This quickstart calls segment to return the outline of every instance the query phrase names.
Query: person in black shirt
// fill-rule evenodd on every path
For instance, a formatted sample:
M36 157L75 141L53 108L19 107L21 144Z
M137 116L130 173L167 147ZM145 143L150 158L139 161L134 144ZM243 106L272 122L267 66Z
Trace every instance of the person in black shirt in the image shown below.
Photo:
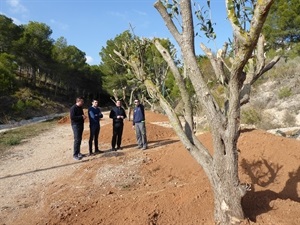
M84 103L84 101L82 97L78 97L77 99L76 97L76 102L70 109L70 114L71 124L74 136L74 140L73 157L75 160L79 160L82 159L83 155L80 152L80 147L82 139L82 136L84 128L84 121L86 118L86 117L83 112L83 108L82 107Z
M125 111L123 107L121 107L121 101L119 100L116 101L116 106L111 109L109 117L113 120L113 134L111 143L112 147L112 151L120 150L122 149L121 146L123 129L124 125L123 121L126 117L126 115ZM117 143L117 148L115 148L116 146Z

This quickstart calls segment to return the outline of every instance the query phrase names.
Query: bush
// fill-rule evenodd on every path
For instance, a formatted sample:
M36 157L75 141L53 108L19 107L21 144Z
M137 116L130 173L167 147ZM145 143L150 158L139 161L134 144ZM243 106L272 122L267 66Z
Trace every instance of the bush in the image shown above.
M279 90L278 94L278 98L281 99L288 97L290 97L292 94L291 88L287 87L283 87Z
M245 124L257 125L258 124L261 122L261 118L260 114L256 109L252 108L251 108L247 110L243 110L241 114L241 122Z
M16 112L21 112L25 110L26 106L24 102L22 100L18 100L17 103L12 106L13 110L18 111Z
M9 146L18 145L21 143L22 138L20 136L16 135L9 137L5 142L5 144Z

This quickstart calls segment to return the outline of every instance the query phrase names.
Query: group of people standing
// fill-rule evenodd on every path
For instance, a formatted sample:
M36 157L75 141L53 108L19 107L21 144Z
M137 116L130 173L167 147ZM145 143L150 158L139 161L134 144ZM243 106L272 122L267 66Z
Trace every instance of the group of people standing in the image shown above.
M83 110L84 99L82 97L78 97L75 104L70 108L70 114L71 124L74 136L73 157L75 160L79 160L83 158L83 154L81 154L80 149L84 127L84 122L87 117L84 113ZM91 106L88 109L88 114L90 130L89 145L89 155L98 154L103 152L99 150L98 141L100 130L100 119L104 117L98 105L98 101L94 99ZM124 123L124 119L127 118L126 113L124 109L121 104L121 100L117 100L115 106L111 110L109 116L112 119L113 131L111 143L111 151L123 150L121 145ZM137 98L134 102L135 106L133 114L133 129L135 129L137 144L138 144L137 148L143 150L147 149L147 142L145 120L145 111L143 106ZM94 154L93 151L93 142L94 144Z

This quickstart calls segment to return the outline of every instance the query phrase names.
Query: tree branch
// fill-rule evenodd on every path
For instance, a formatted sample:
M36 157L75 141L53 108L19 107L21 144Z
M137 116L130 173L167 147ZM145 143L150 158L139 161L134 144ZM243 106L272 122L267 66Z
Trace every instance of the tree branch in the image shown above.
M225 74L224 70L222 57L223 53L221 52L224 50L220 50L218 56L220 57L217 57L212 53L210 49L205 46L205 45L201 43L200 46L201 48L209 59L210 59L211 64L215 73L216 77L220 82L222 84L228 83L228 80Z
M181 36L177 28L173 22L171 17L167 11L167 10L164 6L161 1L160 2L159 0L154 3L154 6L160 14L164 21L167 27L177 42L178 43L182 42L181 41Z
M161 54L164 59L168 64L173 74L180 91L185 108L185 113L184 113L186 121L188 125L187 127L186 125L186 132L189 138L192 143L195 142L192 140L193 126L193 117L192 106L190 100L189 94L185 86L185 82L179 71L179 70L171 56L169 52L160 44L159 40L155 39L157 40L154 40L154 43L157 49Z

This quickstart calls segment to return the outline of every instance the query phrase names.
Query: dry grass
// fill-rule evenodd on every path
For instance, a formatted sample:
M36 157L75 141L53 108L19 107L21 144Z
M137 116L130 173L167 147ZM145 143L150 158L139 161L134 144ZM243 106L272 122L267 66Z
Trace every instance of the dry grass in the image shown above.
M53 127L57 122L57 120L52 120L50 121L42 122L26 125L13 129L5 131L0 133L0 154L3 154L9 147L20 144L25 140L38 135L45 131L46 131Z

